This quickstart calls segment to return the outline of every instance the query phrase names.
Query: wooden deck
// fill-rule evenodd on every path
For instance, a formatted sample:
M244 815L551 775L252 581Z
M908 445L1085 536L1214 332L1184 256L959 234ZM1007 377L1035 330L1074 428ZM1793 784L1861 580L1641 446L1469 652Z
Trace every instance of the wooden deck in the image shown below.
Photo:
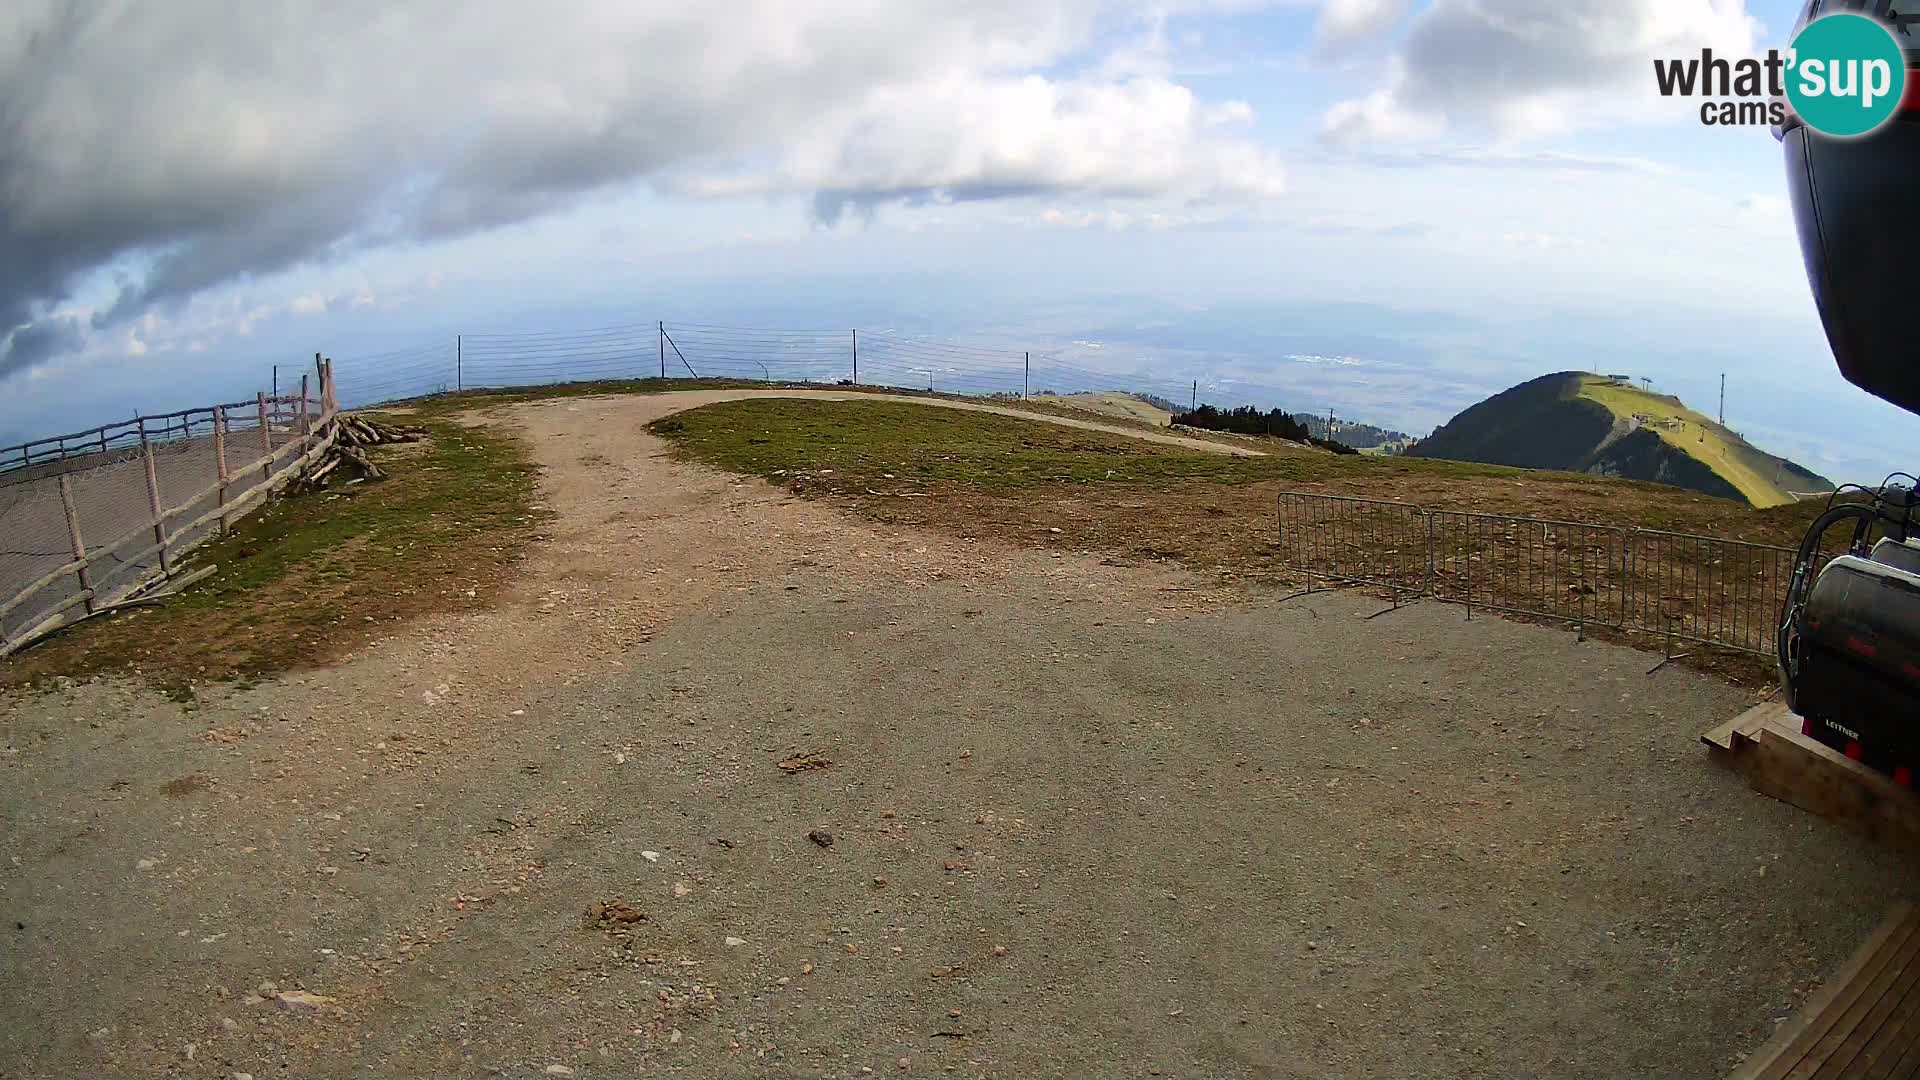
M1732 1080L1822 1080L1920 1077L1920 910L1908 902L1897 905L1849 961L1810 998L1801 1012L1782 1026L1732 1074Z

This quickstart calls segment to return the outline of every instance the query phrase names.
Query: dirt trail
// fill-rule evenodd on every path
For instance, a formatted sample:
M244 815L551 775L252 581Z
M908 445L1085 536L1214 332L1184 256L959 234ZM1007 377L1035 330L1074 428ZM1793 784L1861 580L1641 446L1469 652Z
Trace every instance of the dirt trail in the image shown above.
M880 528L770 487L672 461L643 424L673 410L758 392L722 391L495 406L475 420L522 427L539 458L553 523L496 610L409 625L338 666L187 706L107 681L0 704L0 915L11 936L0 966L0 1075L544 1075L554 1065L586 1078L666 1069L696 1075L1187 1075L1512 1076L1719 1075L1916 880L1914 869L1710 769L1692 739L1739 698L1687 671L1646 678L1644 656L1548 631L1421 606L1370 622L1358 597L1290 602L1228 594L1174 567L1115 567L1090 554ZM812 754L829 765L788 775L777 763Z

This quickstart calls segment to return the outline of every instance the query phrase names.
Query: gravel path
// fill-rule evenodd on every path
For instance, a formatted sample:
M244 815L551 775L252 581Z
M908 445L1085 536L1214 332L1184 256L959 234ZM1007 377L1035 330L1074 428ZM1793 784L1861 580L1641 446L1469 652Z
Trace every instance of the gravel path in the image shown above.
M1916 884L1904 862L1745 787L1704 759L1696 733L1743 703L1720 683L1563 633L1422 605L1366 622L1369 600L1228 595L1171 567L1114 567L1079 551L1020 550L874 526L769 488L669 461L641 424L704 394L515 405L492 414L532 434L558 520L500 609L413 625L344 664L184 707L121 683L94 683L0 705L0 1017L0 1075L326 1076L738 1075L1505 1077L1718 1076Z

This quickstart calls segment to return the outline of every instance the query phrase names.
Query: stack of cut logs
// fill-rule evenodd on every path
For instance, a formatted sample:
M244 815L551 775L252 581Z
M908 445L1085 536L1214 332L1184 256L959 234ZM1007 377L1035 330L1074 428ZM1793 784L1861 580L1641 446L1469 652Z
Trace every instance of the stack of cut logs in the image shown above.
M329 476L344 464L352 467L364 479L382 479L387 475L365 454L364 447L398 443L416 443L426 431L422 428L400 428L363 417L342 413L336 419L338 430L334 442L327 452L314 460L293 485L295 491L315 490L324 486Z

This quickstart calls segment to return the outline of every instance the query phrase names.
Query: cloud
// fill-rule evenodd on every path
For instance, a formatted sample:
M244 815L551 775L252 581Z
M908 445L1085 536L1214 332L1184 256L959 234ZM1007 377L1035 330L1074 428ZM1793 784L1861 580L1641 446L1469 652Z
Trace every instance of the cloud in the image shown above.
M808 193L822 222L887 204L1051 194L1215 199L1269 196L1282 186L1278 162L1227 129L1251 116L1244 104L1202 102L1165 70L1164 19L1197 8L1247 6L1239 0L1168 0L1147 10L1126 0L834 0L715 0L701 5L576 0L561 17L524 5L432 0L368 9L304 1L235 5L218 0L103 5L80 0L15 0L0 13L0 376L36 363L79 329L50 314L83 288L111 293L97 321L104 328L219 286L388 245L430 241L531 220L642 183L677 194Z
M1548 170L1599 173L1627 173L1664 177L1677 175L1679 171L1671 166L1645 158L1628 155L1589 154L1541 150L1530 151L1476 146L1381 148L1367 147L1336 151L1341 157L1387 168L1462 167L1507 170Z
M1324 53L1337 52L1386 31L1405 14L1409 6L1409 0L1326 0L1315 27L1315 49Z
M56 354L76 348L84 341L83 323L70 315L58 314L47 316L28 324L16 326L6 337L0 350L0 379L21 372Z
M1136 78L1120 83L1059 82L1034 75L1009 80L965 74L945 81L875 94L855 107L819 120L805 133L790 140L784 158L761 172L687 180L689 190L713 193L813 191L816 216L829 225L849 211L867 213L886 203L960 202L1050 194L1141 198L1172 195L1193 199L1277 196L1284 188L1284 168L1273 154L1242 142L1209 139L1205 129L1252 115L1244 102L1207 107L1187 88L1156 78Z
M1786 198L1778 195L1755 193L1736 200L1727 226L1741 232L1778 237L1795 236L1795 225L1791 207Z
M1487 130L1502 138L1563 132L1586 126L1662 115L1649 64L1653 57L1689 55L1708 47L1723 55L1751 55L1759 28L1741 0L1611 0L1607 3L1543 3L1538 0L1436 0L1413 24L1403 52L1393 60L1385 86L1371 95L1336 104L1323 116L1322 134L1333 142L1392 141L1431 136L1458 126Z

